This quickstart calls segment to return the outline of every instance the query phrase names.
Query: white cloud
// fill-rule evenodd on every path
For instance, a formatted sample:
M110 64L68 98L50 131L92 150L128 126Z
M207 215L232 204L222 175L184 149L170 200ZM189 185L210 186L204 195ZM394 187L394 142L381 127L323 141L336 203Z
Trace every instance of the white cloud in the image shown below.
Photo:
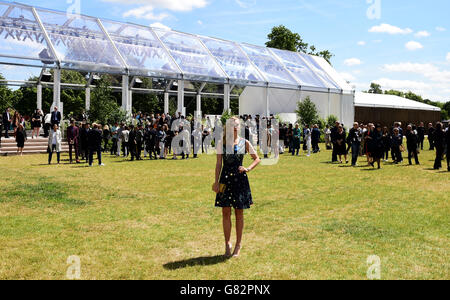
M411 41L405 44L406 49L411 50L409 51L413 51L417 50L422 49L424 48L422 44L418 42L415 41Z
M157 15L154 14L152 6L143 6L145 7L141 7L127 11L123 14L123 17L127 18L128 17L133 17L141 19L153 20L157 21L161 21L170 16L166 13L162 13Z
M389 24L384 23L378 26L374 26L368 30L370 31L368 32L375 33L387 33L393 35L400 34L407 35L405 34L410 34L414 31L412 29L408 28L403 29Z
M191 11L197 8L202 8L208 5L207 0L104 0L102 1L130 5L136 4L144 6L142 7L151 7L155 9L166 9L172 11Z
M235 0L235 1L240 7L244 8L248 8L253 6L256 5L256 0Z
M171 30L171 28L161 23L157 22L150 25L150 27L156 28L160 28L166 30Z
M442 32L446 31L446 28L438 26L437 28L436 26L436 31Z
M447 62L450 62L450 52L448 53L447 54L446 58Z
M422 38L429 37L431 34L427 31L420 31L418 32L414 35L418 38Z
M356 44L360 46L365 46L366 44L366 42L364 41L360 41Z
M362 63L360 59L356 58L349 58L344 61L344 64L347 66L352 66L361 65Z
M383 70L389 72L395 72L412 73L421 75L436 83L450 83L450 71L442 70L438 67L432 64L428 63L423 64L407 62L405 63L391 64L387 64L382 67Z
M202 25L203 25L203 23L200 19L199 21L198 19L197 24Z
M197 8L202 8L208 5L207 0L140 0L104 0L102 1L116 3L126 5L140 5L139 7L129 10L123 13L123 18L132 17L140 19L145 19L150 20L161 21L169 17L170 15L164 12L157 14L156 15L155 10L164 10L180 12L187 12Z

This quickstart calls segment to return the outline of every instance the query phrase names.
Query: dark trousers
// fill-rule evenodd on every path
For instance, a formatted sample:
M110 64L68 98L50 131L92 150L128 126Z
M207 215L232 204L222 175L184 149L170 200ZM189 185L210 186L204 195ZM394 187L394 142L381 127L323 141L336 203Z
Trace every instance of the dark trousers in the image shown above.
M436 146L436 158L434 166L434 169L438 169L442 168L442 162L443 154L444 150L442 146Z
M103 152L107 152L108 150L108 146L109 140L108 138L104 138L103 141L104 143Z
M424 137L420 137L419 139L418 148L419 146L421 150L425 149L423 148L424 146Z
M131 160L133 161L136 157L136 159L138 158L137 155L137 145L133 143L130 143L129 148L130 154L131 156Z
M48 160L49 164L50 164L52 160L53 152L56 151L56 145L52 145L51 149L50 150ZM57 152L57 162L60 163L60 152Z
M403 161L402 152L401 154L400 147L398 146L393 146L392 149L392 157L395 162L398 163L402 161Z
M419 162L417 148L412 149L408 148L408 156L409 164L412 165L412 157L414 156L415 161L416 165L420 164Z
M312 143L313 152L316 153L320 151L319 145L319 141L315 140L313 140Z
M139 159L141 159L141 155L143 147L142 143L137 143L136 148L137 155L137 159L141 160Z
M383 155L385 160L388 160L389 158L389 154L390 150L389 149L385 149L384 151L384 155Z
M5 123L3 125L5 133L5 138L9 138L9 134L10 124L9 122ZM1 132L0 134L1 136Z
M112 138L112 142L111 155L114 155L115 154L114 151L117 151L117 138Z
M446 153L447 159L447 165L449 172L450 170L450 155L449 150L450 152L450 146L448 146L447 149L447 155Z
M430 147L430 151L434 151L435 148L433 139L432 138L428 138L429 140Z
M48 138L47 137L49 136L49 132L50 130L51 124L47 124L49 123L45 124L44 125L44 137Z
M338 160L337 150L338 146L336 143L333 143L332 159L332 162L337 162Z
M75 154L75 158L77 162L79 160L78 143L73 143L75 144L69 144L69 159L72 164L72 152L74 149Z
M358 142L354 142L351 144L352 152L352 165L354 166L356 165L358 160L360 147L360 143Z
M100 166L102 163L102 154L101 149L89 149L89 165L92 165L93 163L93 158L95 151L97 154L97 156L99 164Z
M148 148L147 146L147 151L149 155L149 158L152 159L152 155L154 155L154 159L158 159L158 155L156 147L154 143L149 143Z

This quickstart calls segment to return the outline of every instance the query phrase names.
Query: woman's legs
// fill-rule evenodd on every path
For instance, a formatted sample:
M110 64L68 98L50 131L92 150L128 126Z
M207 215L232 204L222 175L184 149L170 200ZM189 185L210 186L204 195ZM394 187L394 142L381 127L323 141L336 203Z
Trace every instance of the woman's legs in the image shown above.
M226 207L222 209L223 223L223 227L225 240L226 250L225 256L230 258L231 254L231 248L232 246L230 242L231 238L232 223L231 220L231 207Z
M236 257L240 255L242 237L243 233L244 225L244 210L240 209L235 209L236 221L236 244L235 249L232 255Z

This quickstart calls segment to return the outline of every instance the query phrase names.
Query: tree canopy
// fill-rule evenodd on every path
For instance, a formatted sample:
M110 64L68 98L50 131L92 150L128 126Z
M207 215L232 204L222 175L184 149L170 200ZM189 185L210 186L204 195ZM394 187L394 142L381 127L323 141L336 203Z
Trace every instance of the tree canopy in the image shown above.
M311 100L309 96L304 99L304 101L299 101L297 104L298 107L296 111L297 114L300 122L303 126L307 125L311 125L319 123L319 119L320 119L316 106Z
M287 50L296 52L300 52L308 54L322 57L326 60L331 64L331 59L334 55L328 50L318 51L314 45L310 45L303 40L300 34L292 32L292 31L283 25L272 27L272 31L268 35L268 42L266 42L266 46L269 47L283 50Z

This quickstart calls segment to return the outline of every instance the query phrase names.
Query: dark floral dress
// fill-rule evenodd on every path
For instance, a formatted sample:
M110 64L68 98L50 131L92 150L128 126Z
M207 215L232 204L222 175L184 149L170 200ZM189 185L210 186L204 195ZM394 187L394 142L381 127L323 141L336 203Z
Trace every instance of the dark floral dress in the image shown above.
M246 139L241 138L240 142L234 148L234 154L227 154L226 149L224 148L222 173L219 182L221 187L219 192L216 197L216 207L232 207L236 209L249 209L253 204L251 191L247 174L245 173L239 173L239 167L242 166L246 150Z

